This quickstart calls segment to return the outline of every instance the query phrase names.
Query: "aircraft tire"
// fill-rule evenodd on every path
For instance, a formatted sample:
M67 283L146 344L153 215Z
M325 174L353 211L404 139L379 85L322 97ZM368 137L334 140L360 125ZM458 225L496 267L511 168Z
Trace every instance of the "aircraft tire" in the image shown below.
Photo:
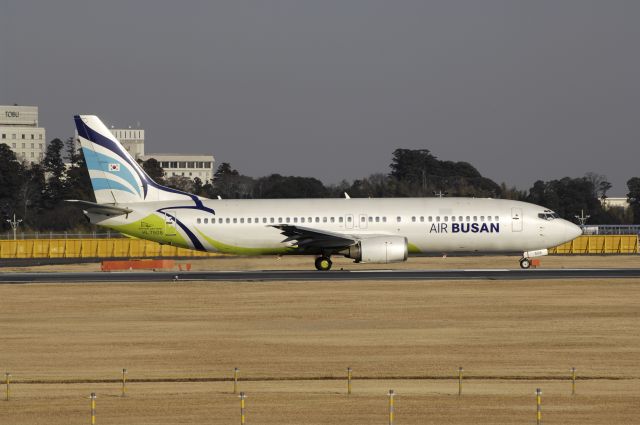
M523 269L529 269L531 265L531 261L527 258L524 258L520 260L520 267Z
M315 261L315 266L317 270L322 271L327 271L331 269L332 263L332 262L329 257L317 257Z

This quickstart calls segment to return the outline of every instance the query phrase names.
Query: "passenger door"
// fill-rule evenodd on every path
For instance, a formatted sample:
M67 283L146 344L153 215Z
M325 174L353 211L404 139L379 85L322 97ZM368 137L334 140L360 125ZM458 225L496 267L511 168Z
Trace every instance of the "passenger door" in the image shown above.
M512 231L515 232L521 232L523 229L523 220L522 209L520 208L512 208Z

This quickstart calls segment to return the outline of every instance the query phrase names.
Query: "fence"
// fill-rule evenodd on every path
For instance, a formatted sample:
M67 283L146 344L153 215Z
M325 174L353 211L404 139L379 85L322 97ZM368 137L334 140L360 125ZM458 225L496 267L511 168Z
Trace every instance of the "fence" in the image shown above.
M3 406L8 413L11 408L21 412L26 412L24 401L34 401L33 395L22 391L25 385L62 384L112 384L120 386L119 398L137 397L139 403L147 403L144 397L148 394L148 388L144 390L138 389L133 393L127 392L127 383L159 384L164 383L187 382L210 383L233 381L233 394L239 394L240 406L238 419L241 425L246 423L247 406L245 402L247 397L245 391L238 391L237 373L238 369L234 369L234 377L162 378L150 378L127 379L128 369L123 367L121 377L110 379L67 379L63 380L19 379L9 380L12 376L9 372L5 373L5 396L4 401L9 403ZM465 380L517 381L542 381L550 385L552 380L570 383L563 392L554 394L557 404L565 409L575 407L576 383L576 368L572 367L568 375L549 375L537 378L524 376L476 376L466 377ZM458 367L458 376L436 376L384 377L362 376L357 379L383 381L392 380L397 386L400 380L425 381L436 380L442 382L442 389L438 391L438 396L453 396L462 404L464 399L472 399L479 394L471 392L470 397L462 392L463 379L461 374L462 368ZM241 382L278 381L332 381L345 379L337 376L293 377L275 377L246 378ZM532 399L530 415L536 418L536 424L542 425L542 390L536 387L535 393L532 388L530 394ZM398 395L393 389L387 391L388 419L389 425L395 425L396 412L394 399ZM91 392L86 412L88 423L96 424L96 414L97 396L96 392ZM351 396L353 392L351 387L352 369L348 368L346 392L333 390L328 393L336 400L342 400L343 395ZM113 402L107 404L111 415L122 414L121 407ZM110 398L116 398L114 388L102 387L102 392ZM597 380L608 379L603 377L582 376L580 380ZM453 386L446 381L458 380L458 392L452 391ZM353 403L362 404L362 399L348 397ZM419 396L424 400L433 394L426 393ZM260 412L264 416L264 411L256 410L256 417L260 418ZM415 389L411 389L412 397L416 398ZM376 403L382 404L381 398L376 398ZM154 392L154 397L158 398L158 394ZM20 399L16 405L14 399ZM172 398L179 394L171 394ZM259 391L251 394L261 394ZM594 402L589 402L592 408ZM33 412L27 413L33 417ZM227 401L234 400L226 397ZM225 394L231 393L223 390ZM41 389L38 397L41 397ZM11 393L10 388L15 390ZM533 401L535 395L535 406ZM566 397L570 394L571 398Z
M640 235L640 225L588 225L583 227L583 233L586 235Z
M599 235L595 236L587 235L583 235L571 241L549 250L549 254L574 255L621 254L639 254L638 235Z
M205 257L214 256L220 254L202 252L168 245L162 245L155 242L139 239L119 238L117 239L40 239L6 240L0 241L0 259L14 259L79 258L122 258L177 257Z
M99 239L122 238L127 237L117 232L107 231L105 232L77 233L61 232L32 232L34 233L16 232L16 239L20 240L29 239ZM0 239L13 240L14 236L12 231L7 231L7 232L0 234Z
M138 258L207 257L219 255L215 253L208 253L167 245L162 245L155 242L138 239L120 238L106 238L104 239L35 239L13 240L0 240L0 259L43 259L52 258L56 259L111 258ZM565 255L606 254L639 254L638 235L599 235L597 236L581 236L572 241L551 249L549 254Z

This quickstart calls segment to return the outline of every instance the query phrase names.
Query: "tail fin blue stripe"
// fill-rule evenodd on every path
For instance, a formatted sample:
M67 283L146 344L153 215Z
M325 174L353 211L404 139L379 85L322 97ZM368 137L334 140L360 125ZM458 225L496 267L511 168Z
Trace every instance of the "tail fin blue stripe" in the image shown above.
M126 155L122 153L120 147L116 143L87 126L82 120L80 116L75 116L74 118L78 132L80 136L109 150L119 157L132 167L142 182L144 194L144 198L146 198L148 188L147 186L149 182L146 176L140 171L138 166Z
M101 178L92 178L91 181L94 190L101 190L105 189L110 190L120 190L131 193L135 195L139 195L134 192L129 188L125 186L118 182L109 179Z
M106 173L115 175L125 180L139 193L136 193L140 196L139 185L132 173L129 170L127 166L117 159L108 156L94 151L90 154L86 152L87 149L83 148L83 150L88 169L102 171ZM109 170L109 164L116 164L120 166L118 171ZM126 190L130 192L132 190Z

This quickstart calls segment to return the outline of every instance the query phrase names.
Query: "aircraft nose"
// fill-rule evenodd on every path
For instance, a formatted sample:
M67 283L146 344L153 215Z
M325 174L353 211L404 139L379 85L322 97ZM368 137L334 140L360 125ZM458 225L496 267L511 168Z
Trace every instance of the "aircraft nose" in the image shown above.
M568 221L565 221L565 234L567 238L568 241L572 240L583 234L583 232L582 228Z

